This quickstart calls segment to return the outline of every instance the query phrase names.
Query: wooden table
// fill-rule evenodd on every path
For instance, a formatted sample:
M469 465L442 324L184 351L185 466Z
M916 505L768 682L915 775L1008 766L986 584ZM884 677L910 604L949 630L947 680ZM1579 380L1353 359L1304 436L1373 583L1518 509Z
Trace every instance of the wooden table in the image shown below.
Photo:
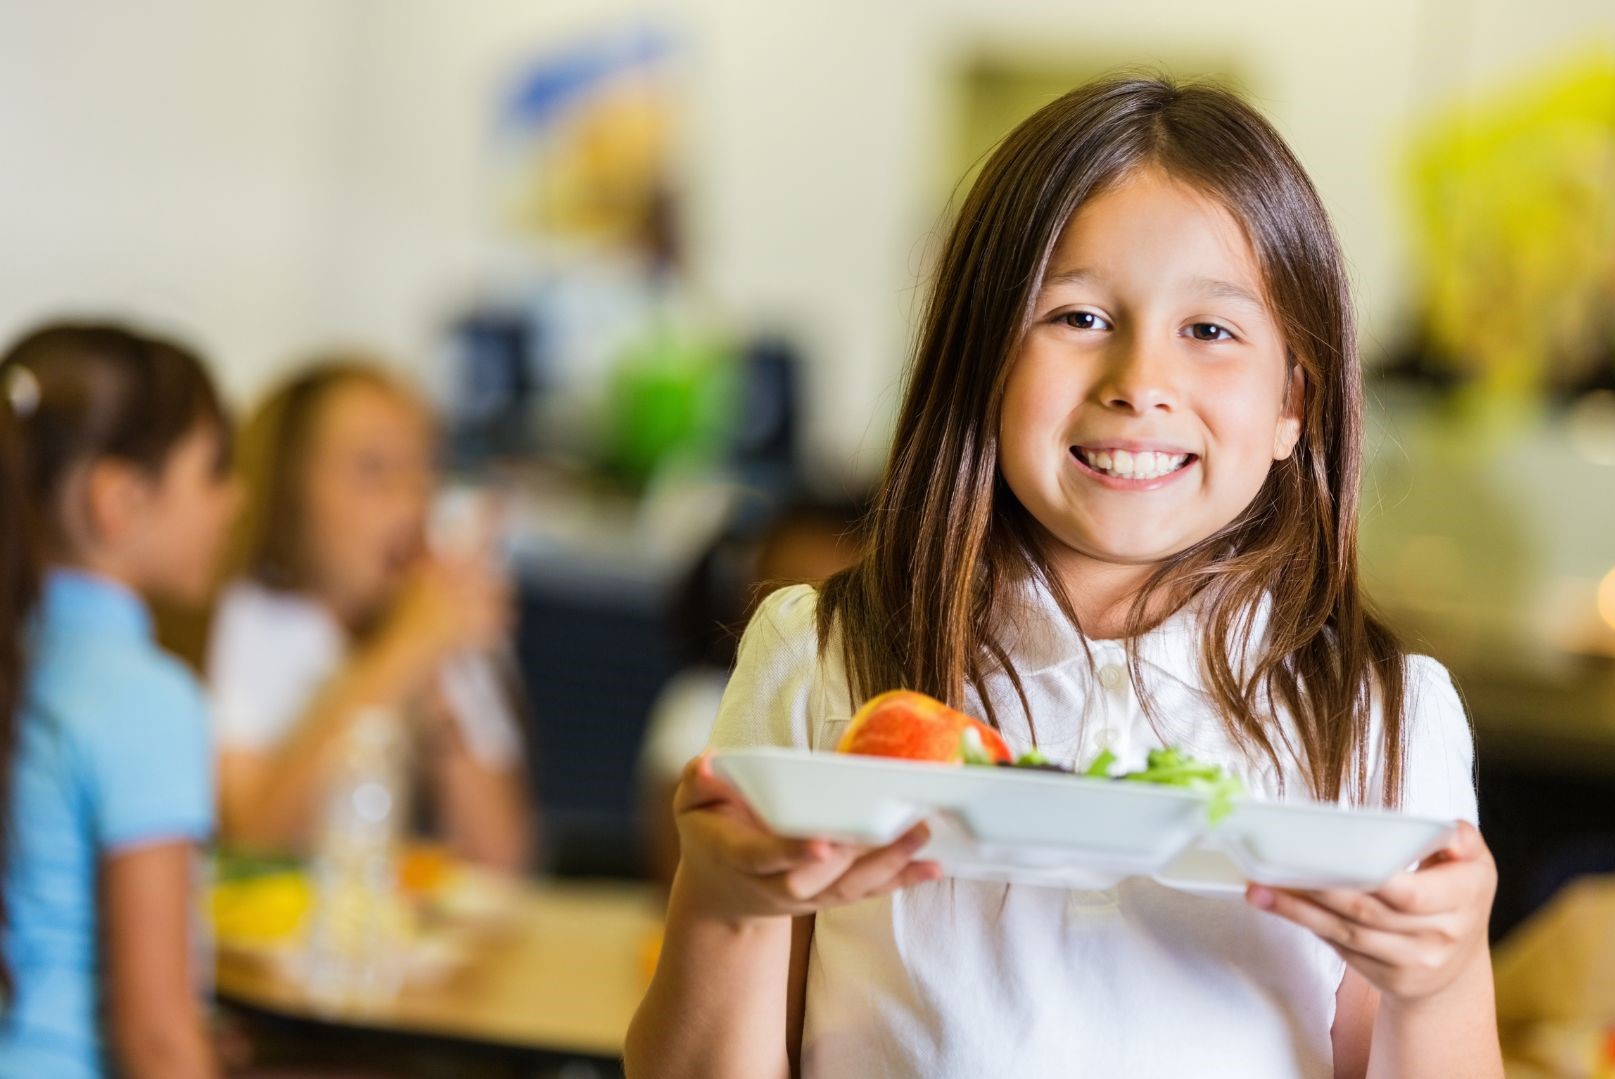
M647 950L661 923L661 902L651 886L625 882L549 882L524 885L505 926L478 942L473 959L435 984L407 985L393 1001L335 1013L315 1006L297 983L264 964L220 955L215 989L223 1000L294 1019L459 1040L486 1046L603 1057L619 1057L629 1022L648 982Z
M1500 1030L1512 1079L1588 1074L1596 1057L1609 1057L1615 1028L1615 877L1583 877L1564 888L1548 905L1520 927L1493 951Z

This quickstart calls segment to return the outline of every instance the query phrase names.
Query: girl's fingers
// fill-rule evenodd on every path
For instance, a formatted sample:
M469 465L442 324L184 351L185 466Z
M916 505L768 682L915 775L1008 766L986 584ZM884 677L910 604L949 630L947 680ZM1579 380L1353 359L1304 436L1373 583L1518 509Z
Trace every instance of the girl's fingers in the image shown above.
M1332 942L1327 942L1340 958L1359 972L1374 986L1385 986L1395 978L1396 969L1379 959Z
M1473 868L1468 863L1453 862L1398 874L1373 894L1389 908L1413 916L1429 915L1453 910L1463 905L1466 895L1474 889Z
M673 808L675 813L727 803L744 806L744 800L735 788L715 774L711 766L710 752L704 752L688 762L683 770L675 795Z
M855 847L838 847L830 857L819 864L802 866L783 875L781 883L787 894L798 901L821 897L844 902L857 897L842 886L845 877L857 867L859 875L853 881L868 880L870 887L883 883L909 862L914 854L930 836L924 824L919 824L889 845L871 850Z
M1476 828L1463 821L1452 843L1424 861L1416 871L1400 873L1376 891L1376 895L1391 908L1410 914L1428 914L1454 910L1472 903L1478 895L1495 888L1495 869L1488 851Z
M1489 850L1476 827L1466 821L1459 821L1453 835L1443 847L1422 860L1416 870L1421 871L1452 862L1471 862L1480 860L1489 855Z
M715 851L722 862L747 875L761 877L771 876L823 861L829 856L829 845L817 840L785 839L760 830L746 821L711 810L694 810L685 820L684 825L696 843L710 851Z
M914 856L930 838L929 830L923 822L888 846L867 853L854 862L829 889L832 895L845 901L856 901L886 886L906 871Z
M709 849L716 849L725 862L750 875L767 876L787 871L803 864L823 861L830 854L830 845L821 840L788 839L776 836L761 826L738 792L712 770L710 754L704 752L686 765L674 798L674 810L681 823L681 829L688 829L701 838Z
M1413 942L1408 935L1361 925L1298 894L1252 884L1247 890L1247 897L1250 902L1307 929L1328 943L1382 962L1394 963L1399 956L1412 950Z
M910 863L900 872L885 884L866 894L865 898L869 898L887 895L911 886L939 879L942 875L942 869L938 863L931 861L917 861Z
M1377 893L1342 889L1306 890L1295 893L1353 923L1368 928L1381 929L1401 933L1412 933L1427 928L1428 916L1407 913L1391 906Z
M812 902L844 874L859 857L863 848L837 844L831 846L827 856L811 864L801 864L778 874L769 882L772 887L781 892L791 901L807 904L804 912L813 908Z
M1467 861L1479 859L1489 851L1477 827L1467 821L1460 821L1453 838L1442 852L1457 860Z

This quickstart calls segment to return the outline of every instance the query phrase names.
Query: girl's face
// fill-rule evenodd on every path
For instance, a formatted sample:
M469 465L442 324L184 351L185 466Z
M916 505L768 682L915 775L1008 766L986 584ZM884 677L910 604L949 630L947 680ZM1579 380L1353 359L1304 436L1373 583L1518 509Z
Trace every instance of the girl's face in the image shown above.
M1048 535L1056 570L1065 576L1095 563L1148 567L1203 540L1234 520L1258 493L1274 461L1288 457L1299 438L1303 375L1287 363L1284 340L1266 303L1257 261L1240 226L1220 204L1154 169L1136 172L1085 203L1067 224L1055 249L1006 386L1000 433L1000 469L1009 488Z
M176 444L158 476L136 480L140 488L120 533L126 538L129 564L137 586L156 598L188 605L203 603L209 594L231 524L242 500L240 487L229 469L223 466L221 432L212 422L202 422Z
M432 430L425 412L401 391L373 382L354 379L332 388L317 406L303 480L305 523L303 553L315 593L345 619L358 622L372 615L388 599L423 549L428 504L435 484Z

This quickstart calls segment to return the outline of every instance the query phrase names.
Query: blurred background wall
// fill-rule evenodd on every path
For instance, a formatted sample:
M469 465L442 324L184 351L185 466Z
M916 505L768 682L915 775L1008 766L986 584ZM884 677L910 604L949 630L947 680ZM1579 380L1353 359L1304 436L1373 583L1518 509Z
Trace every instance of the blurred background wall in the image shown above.
M365 0L219 4L203 0L4 2L0 8L0 335L62 308L126 310L179 325L220 360L228 389L245 399L301 351L336 340L368 342L425 371L445 320L520 262L490 214L492 114L519 66L567 37L650 17L682 37L686 125L681 142L692 276L714 305L737 321L789 327L808 350L806 423L810 451L835 467L869 471L879 462L928 242L960 165L985 147L960 145L957 93L968 70L998 50L1046 54L1050 68L1080 74L1119 63L1198 67L1234 78L1276 119L1323 190L1357 274L1369 354L1405 314L1404 213L1395 172L1412 121L1592 40L1615 40L1615 8L1603 0L1565 0L1529 6L1495 0L1298 5L1259 0L1090 4L1036 0L828 1L806 7L697 0L682 3Z

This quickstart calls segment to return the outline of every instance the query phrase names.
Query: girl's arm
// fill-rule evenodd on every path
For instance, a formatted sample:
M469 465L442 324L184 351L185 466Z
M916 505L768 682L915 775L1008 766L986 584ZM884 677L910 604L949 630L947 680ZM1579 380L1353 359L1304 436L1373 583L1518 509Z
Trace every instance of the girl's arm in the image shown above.
M491 647L504 639L510 623L509 592L503 581L480 567L429 560L416 567L381 629L357 652L301 718L289 740L272 752L233 750L222 753L219 762L220 818L225 839L250 848L285 849L304 845L317 809L328 760L339 751L349 725L360 711L374 707L399 709L418 699L436 676L444 657L458 650Z
M1425 861L1415 872L1402 873L1376 892L1336 890L1297 892L1253 886L1247 890L1248 901L1307 928L1331 945L1352 969L1380 995L1367 1052L1366 1075L1372 1079L1416 1079L1454 1075L1486 1079L1503 1077L1486 928L1496 883L1496 868L1479 831L1465 821L1448 847ZM1337 1037L1344 1031L1337 1014Z
M1331 1029L1335 1079L1364 1079L1367 1073L1369 1054L1379 1002L1379 991L1348 965L1336 994L1335 1020Z
M530 813L532 804L519 761L503 767L481 762L470 750L453 721L445 716L436 725L427 752L430 759L439 825L444 843L459 857L511 874L525 871L533 855Z
M1368 1074L1369 1079L1412 1079L1456 1075L1472 1076L1476 1079L1503 1079L1504 1073L1499 1044L1490 956L1480 955L1468 965L1446 992L1434 998L1407 1001L1389 997L1382 1003L1374 1027Z
M119 1073L133 1078L191 1079L216 1075L199 1005L192 952L192 893L195 883L196 850L190 842L176 841L111 852L102 859L100 880L107 1036Z
M691 1077L753 1079L786 1079L791 1073L791 1051L788 1043L792 923L790 918L724 919L710 916L692 896L683 871L675 876L666 918L665 941L652 982L629 1030L624 1059L628 1079Z
M687 766L675 802L683 856L670 895L663 951L650 987L630 1027L623 1057L628 1076L766 1079L791 1075L799 1052L811 919L817 911L886 893L939 875L935 864L911 860L929 836L922 824L887 847L872 849L778 838L765 831L733 790L715 776L705 755Z
M384 635L356 655L299 720L289 741L271 751L224 749L218 760L220 832L227 843L258 850L298 849L307 842L330 759L339 752L352 719L367 707L399 708L426 685L438 658L437 648L402 635Z

